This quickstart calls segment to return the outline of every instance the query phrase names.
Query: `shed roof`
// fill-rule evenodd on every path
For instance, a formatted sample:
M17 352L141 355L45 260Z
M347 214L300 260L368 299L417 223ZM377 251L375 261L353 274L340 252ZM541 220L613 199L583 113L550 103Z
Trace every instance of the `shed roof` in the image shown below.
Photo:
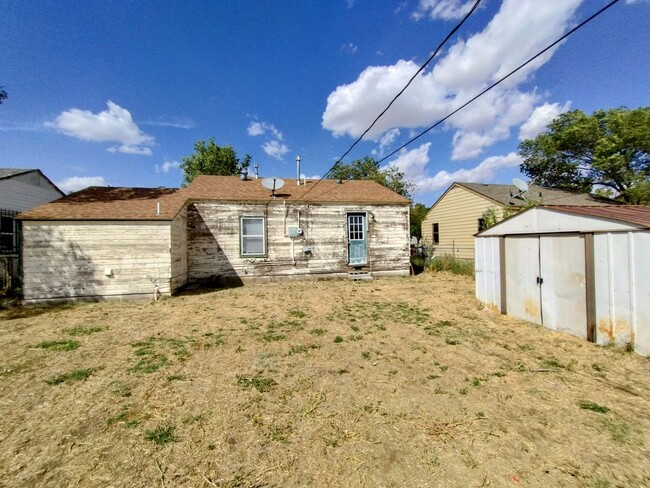
M521 207L526 205L532 200L544 205L611 205L617 203L609 199L594 196L587 193L573 192L551 188L543 187L536 185L530 185L528 191L522 196L516 196L520 192L514 185L500 184L466 183L457 182L454 184L475 192L480 194L500 204Z
M283 188L275 192L275 201L271 197L271 191L262 186L261 180L249 180L243 181L233 176L198 176L186 189L150 188L95 187L90 187L50 203L40 206L18 215L18 219L27 220L172 220L187 201L261 202L282 201L316 203L394 204L409 205L409 200L373 181L345 181L339 184L334 180L307 180L307 184L298 186L292 181L288 181ZM160 203L160 213L158 213L158 203Z
M650 206L636 205L592 206L559 205L555 206L547 206L549 208L570 213L602 218L635 224L650 228Z
M650 206L626 206L622 205L610 206L550 206L540 205L522 211L476 234L477 237L493 237L511 235L526 235L535 234L634 231L650 229Z

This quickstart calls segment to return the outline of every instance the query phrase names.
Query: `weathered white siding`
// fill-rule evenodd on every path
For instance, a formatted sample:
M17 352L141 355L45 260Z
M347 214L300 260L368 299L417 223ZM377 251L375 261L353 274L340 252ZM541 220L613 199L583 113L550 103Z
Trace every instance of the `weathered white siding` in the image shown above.
M353 269L348 265L346 227L346 215L351 212L366 212L368 225L368 269L374 274L394 274L407 275L409 271L409 235L408 205L347 205L289 204L279 201L268 204L254 204L203 202L190 205L188 211L188 259L189 281L217 281L228 278L312 276L344 274ZM241 257L240 252L239 229L241 216L261 216L266 218L267 256L260 258ZM304 233L301 237L292 239L287 234L288 227L301 227ZM303 252L304 245L311 250L310 254Z
M433 247L436 256L449 255L464 259L474 259L474 235L479 231L478 220L487 209L494 208L502 217L502 208L494 202L463 187L455 186L448 191L431 209L422 224L422 233L424 242ZM433 244L433 223L439 223L439 244Z
M151 296L156 282L163 294L171 293L171 222L145 222L61 221L55 222L23 221L23 286L25 302L30 302L80 298L95 298ZM108 270L113 273L106 275Z
M631 232L603 233L594 235L594 262L596 309L596 339L599 344L606 344L611 341L615 341L619 344L633 344L636 352L650 356L650 281L648 274L650 267L650 232Z
M187 241L187 207L184 207L177 217L172 221L170 230L171 234L171 283L170 285L172 293L176 290L187 283L188 276Z
M62 197L61 193L56 190L47 180L41 176L37 171L14 176L6 178L0 179L0 208L5 209L19 211L24 211L54 200Z

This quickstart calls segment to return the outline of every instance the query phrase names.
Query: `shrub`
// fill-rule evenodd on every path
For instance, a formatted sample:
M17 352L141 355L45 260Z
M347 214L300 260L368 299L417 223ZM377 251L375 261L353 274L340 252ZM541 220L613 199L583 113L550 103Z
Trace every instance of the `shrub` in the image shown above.
M429 270L434 271L447 271L459 275L474 277L474 264L473 260L469 260L459 259L452 256L442 256L440 257L435 257L429 261Z

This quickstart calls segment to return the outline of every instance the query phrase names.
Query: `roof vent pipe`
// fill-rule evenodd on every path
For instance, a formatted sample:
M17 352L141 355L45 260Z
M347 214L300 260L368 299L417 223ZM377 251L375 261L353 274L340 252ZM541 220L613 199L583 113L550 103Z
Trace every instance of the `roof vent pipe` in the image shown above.
M300 184L300 165L301 159L299 155L297 157L296 155L297 173L296 182L299 187Z
M239 172L240 180L245 181L247 180L248 172L246 168L241 168Z
M157 202L156 207L156 215L160 215L160 202Z
M257 163L254 164L255 179L257 180L259 178L259 174L258 172L259 168L259 164Z

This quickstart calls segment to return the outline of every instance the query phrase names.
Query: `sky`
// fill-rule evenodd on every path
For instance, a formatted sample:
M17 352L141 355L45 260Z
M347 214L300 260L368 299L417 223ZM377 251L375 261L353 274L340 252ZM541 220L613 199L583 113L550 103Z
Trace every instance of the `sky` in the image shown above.
M398 93L475 2L460 0L384 0L182 1L61 1L5 0L0 17L0 84L9 95L0 108L0 168L38 168L66 193L91 185L138 187L179 187L183 175L178 165L193 152L195 142L213 137L218 145L232 145L240 158L249 153L263 177L296 178L296 155L301 157L301 173L309 178L323 176ZM559 38L564 33L609 2L604 0L484 0L466 22L343 162L368 156L397 167L416 184L414 201L430 206L454 182L511 183L519 174L518 143L539 134L552 119L564 111L580 109L590 114L599 109L650 106L650 0L622 0L524 69L391 157L385 157Z

